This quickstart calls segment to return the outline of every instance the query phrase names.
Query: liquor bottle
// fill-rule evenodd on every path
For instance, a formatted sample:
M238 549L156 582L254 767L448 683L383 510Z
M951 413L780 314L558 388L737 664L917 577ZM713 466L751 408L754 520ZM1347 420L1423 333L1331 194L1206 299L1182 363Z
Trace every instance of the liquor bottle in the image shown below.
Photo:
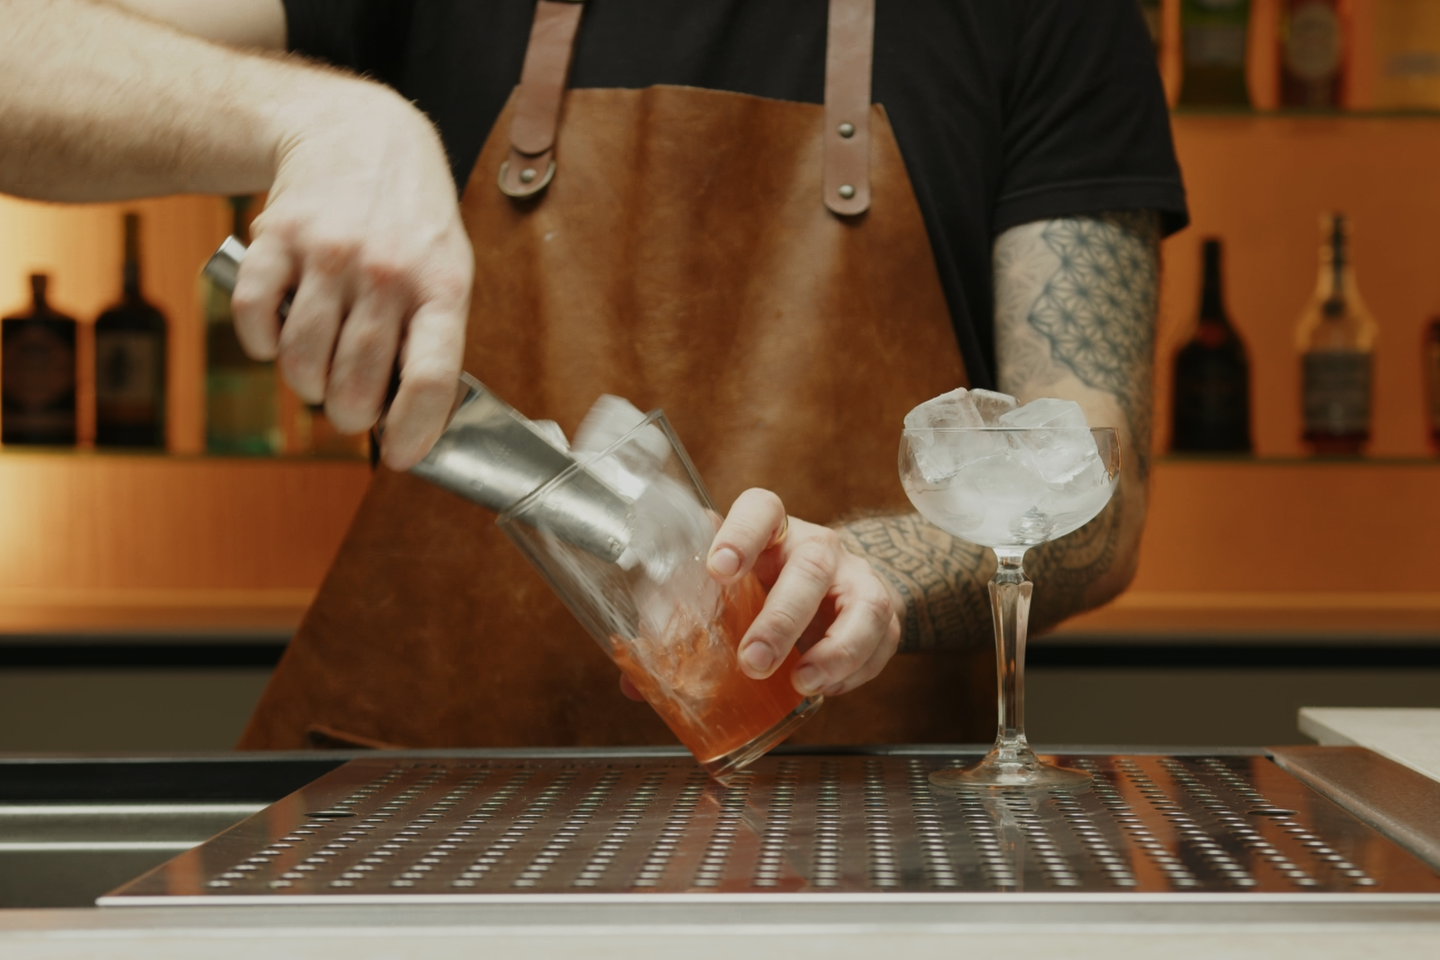
M94 331L95 356L96 446L164 448L166 444L165 415L167 363L167 325L164 315L143 297L140 280L139 215L129 212L123 216L124 246L121 302L98 317Z
M1430 110L1440 109L1440 4L1432 0L1376 0L1373 11L1374 65L1374 105L1377 109Z
M7 444L72 445L76 444L76 321L52 310L47 303L48 276L41 274L30 275L33 302L29 313L0 320L0 442Z
M1324 456L1358 456L1369 439L1372 351L1379 328L1358 294L1350 258L1348 220L1341 214L1326 214L1321 221L1320 271L1316 290L1297 326L1297 347L1301 354L1304 437L1315 453Z
M1280 52L1279 60L1281 105L1285 107L1317 109L1334 109L1340 106L1347 59L1347 21L1342 17L1338 0L1284 0L1279 30Z
M273 362L255 360L245 354L235 330L229 294L203 277L201 281L205 316L206 365L205 372L206 408L206 448L209 453L221 455L270 455L281 451L277 416L277 379ZM250 201L249 197L231 197L233 235L248 243L249 239L246 213Z
M1246 73L1246 60L1251 0L1182 0L1181 13L1183 73L1180 99L1182 105L1249 107L1250 103Z
M1174 365L1174 393L1171 449L1177 451L1247 452L1251 451L1248 359L1244 343L1230 322L1224 303L1222 273L1222 246L1218 239L1206 239L1203 244L1203 284L1199 315L1193 336L1176 354Z
M1425 332L1422 353L1427 403L1427 420L1431 441L1440 450L1440 317L1432 319Z

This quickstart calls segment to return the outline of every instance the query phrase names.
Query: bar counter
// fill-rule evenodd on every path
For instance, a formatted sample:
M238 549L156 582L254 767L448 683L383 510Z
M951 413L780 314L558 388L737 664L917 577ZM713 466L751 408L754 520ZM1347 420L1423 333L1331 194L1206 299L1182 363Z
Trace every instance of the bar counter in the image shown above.
M1333 800L1338 795L1324 783L1326 769L1362 761L1400 786L1385 786L1381 810L1345 807L1365 823L1399 843L1396 855L1408 861L1414 893L1402 893L1373 845L1354 859L1345 873L1363 878L1367 872L1379 880L1358 879L1375 886L1341 889L1332 878L1322 892L1271 891L1260 857L1247 862L1260 885L1253 890L1204 888L1197 880L1194 891L1154 892L1161 877L1134 857L1133 871L1101 858L1116 883L1132 885L1111 891L1048 889L1037 873L1028 886L1006 887L1002 872L998 889L978 889L958 861L953 876L926 860L925 880L934 888L916 893L919 872L886 874L884 845L892 843L899 859L918 856L924 845L908 848L899 805L914 797L908 813L924 834L928 807L919 772L941 762L940 757L977 752L972 748L870 748L826 753L779 753L756 766L780 771L774 782L803 783L817 771L859 770L852 818L868 839L871 889L851 890L837 879L828 893L808 885L802 892L780 881L770 893L718 883L712 893L693 886L683 892L629 890L623 893L583 892L464 897L427 895L354 897L344 906L324 897L260 898L222 899L232 894L227 881L202 882L225 858L239 856L217 841L183 854L164 870L105 899L107 904L121 903L128 892L134 905L80 906L93 898L288 794L294 813L283 827L286 804L275 804L261 842L273 841L279 831L313 833L296 827L307 817L351 817L358 799L406 787L394 772L374 781L373 770L433 770L391 800L388 809L397 810L403 802L431 803L424 790L450 790L430 810L464 805L454 781L441 781L443 770L524 768L534 773L537 790L547 767L561 771L555 783L573 783L584 797L556 836L581 836L587 811L603 807L601 793L624 781L620 772L605 774L594 789L584 787L587 768L650 770L637 794L662 797L650 815L634 814L630 821L652 852L638 876L646 876L670 830L683 831L708 816L694 811L694 797L721 797L711 824L723 823L728 809L738 830L737 851L749 842L761 865L750 883L765 884L765 857L783 784L764 794L768 820L740 812L744 802L727 807L728 799L749 788L732 782L724 789L682 772L689 766L687 756L670 750L466 751L341 754L334 753L150 758L0 758L0 896L5 904L72 902L74 906L0 909L0 954L11 960L22 958L202 956L211 957L253 957L260 951L276 956L369 958L420 952L433 957L663 956L730 957L742 953L757 957L945 956L994 951L1013 957L1066 956L1108 958L1132 956L1351 957L1364 954L1426 956L1440 952L1440 874L1440 787L1435 776L1433 743L1440 742L1440 711L1314 710L1302 715L1302 728L1329 743L1363 746L1277 748L1273 751L1157 751L1152 748L1064 748L1055 753L1098 770L1122 770L1144 791L1158 789L1159 771L1170 771L1176 782L1217 810L1219 783L1231 783L1242 796L1257 786L1274 802L1283 790L1306 791L1306 786L1281 784L1276 771L1280 766ZM787 858L801 848L796 836L820 836L826 819L823 784L815 808L798 801ZM558 794L556 786L531 796L525 809L494 820L524 824L520 832L543 819L541 808ZM1319 798L1294 803L1299 793L1287 794L1296 808L1306 808L1315 833L1324 834ZM1084 799L1087 810L1098 810L1097 803L1125 807L1120 792L1096 786L1097 796ZM875 784L887 777L894 833L871 815L887 801ZM124 807L129 818L117 833L113 819L106 834L105 814ZM1186 866L1172 859L1170 878L1183 886ZM158 892L174 895L177 906L151 905L167 899L137 895ZM1205 863L1185 856L1193 876L1204 878ZM1283 818L1297 811L1254 809L1249 813ZM539 877L556 857L536 856L542 871L518 875ZM1274 824L1324 844L1282 818ZM1245 787L1231 771L1253 769L1255 774ZM311 827L367 821L321 820L304 823ZM816 883L825 868L811 861L808 876ZM1254 819L1256 827L1276 837L1270 820ZM674 788L659 787L667 770L675 771ZM226 836L235 837L262 818L253 817ZM383 823L386 807L372 808L371 822ZM363 782L393 784L356 790L348 784ZM1103 844L1097 833L1078 832L1082 840ZM1286 863L1295 876L1304 875L1306 864ZM413 823L428 823L443 816L432 811ZM461 784L473 784L487 775L472 773ZM215 848L220 860L196 859ZM758 784L748 806L756 807L761 790ZM345 810L308 810L327 803ZM687 795L691 797L691 812L680 814ZM1069 818L1078 819L1082 807L1077 801ZM717 841L712 838L706 855L713 859ZM1162 814L1182 823L1184 812ZM1218 771L1219 781L1204 778L1210 769ZM345 780L346 771L371 771ZM1360 779L1374 782L1378 774L1370 771ZM1065 885L1064 872L1048 876ZM1374 783L1351 788L1373 792ZM1271 849L1271 857L1284 862L1284 855ZM864 800L864 822L859 821L861 796ZM1393 795L1409 792L1409 798L1399 802ZM500 810L500 798L487 805ZM944 879L964 874L963 882ZM90 809L89 818L73 816ZM703 862L697 877L707 876ZM362 763L340 766L352 758ZM358 836L359 826L346 832Z

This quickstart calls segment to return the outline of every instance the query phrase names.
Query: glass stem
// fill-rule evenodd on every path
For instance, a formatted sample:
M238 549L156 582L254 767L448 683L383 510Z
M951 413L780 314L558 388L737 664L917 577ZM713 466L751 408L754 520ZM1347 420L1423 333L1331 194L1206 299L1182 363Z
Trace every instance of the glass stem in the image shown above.
M996 747L1004 759L1014 759L1017 753L1028 752L1024 729L1024 662L1026 637L1033 584L1025 576L1022 565L1024 551L1011 554L997 553L998 568L989 585L996 641L998 689L998 725Z

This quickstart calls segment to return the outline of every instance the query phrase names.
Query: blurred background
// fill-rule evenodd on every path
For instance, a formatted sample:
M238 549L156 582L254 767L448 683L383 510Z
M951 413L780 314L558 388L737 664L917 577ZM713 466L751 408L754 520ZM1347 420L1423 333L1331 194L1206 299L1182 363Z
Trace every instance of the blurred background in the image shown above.
M1150 513L1138 576L1126 595L1030 644L1030 736L1039 743L1256 745L1301 742L1294 711L1303 706L1440 706L1440 9L1439 0L1137 0L1151 22L1194 222L1164 244ZM52 206L0 197L0 387L5 397L0 465L0 751L182 750L230 748L340 543L370 476L365 440L341 437L279 384L273 368L240 355L224 301L196 279L206 256L260 206L246 198L180 197L118 205Z

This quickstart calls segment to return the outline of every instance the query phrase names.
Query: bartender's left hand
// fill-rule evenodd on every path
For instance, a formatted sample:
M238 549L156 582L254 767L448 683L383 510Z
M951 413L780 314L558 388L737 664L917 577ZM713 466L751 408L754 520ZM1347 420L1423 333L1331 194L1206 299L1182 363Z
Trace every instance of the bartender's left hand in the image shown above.
M730 584L752 570L769 592L762 610L739 644L739 659L746 674L758 680L770 676L798 643L803 653L790 678L798 693L832 696L850 691L878 675L896 651L899 642L901 601L864 560L846 550L835 530L787 516L779 496L765 489L750 489L739 496L712 543L707 565L714 579Z

